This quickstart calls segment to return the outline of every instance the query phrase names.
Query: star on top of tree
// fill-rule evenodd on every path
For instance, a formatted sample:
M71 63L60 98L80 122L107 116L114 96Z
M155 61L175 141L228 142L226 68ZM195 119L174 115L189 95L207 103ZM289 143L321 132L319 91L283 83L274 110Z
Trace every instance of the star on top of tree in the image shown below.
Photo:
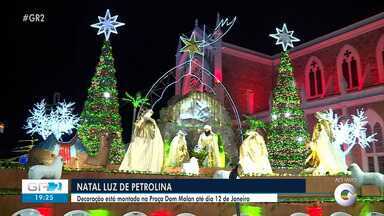
M99 28L98 29L97 35L104 33L105 38L108 42L111 33L115 33L116 34L118 33L116 29L118 27L125 25L125 23L120 22L116 21L118 17L118 15L112 16L112 18L109 9L107 9L105 16L106 17L102 17L98 16L99 22L91 25L91 27L95 28Z
M203 43L203 41L198 41L196 38L195 32L192 32L192 33L189 39L183 36L180 36L180 38L184 45L185 46L181 48L179 52L188 52L191 59L193 58L194 54L198 54L202 55L201 47Z
M269 34L270 37L277 39L276 44L277 45L281 44L283 48L284 51L286 51L288 47L294 47L293 42L297 42L300 41L299 39L293 36L294 31L288 31L286 24L284 22L282 29L276 28L276 34Z

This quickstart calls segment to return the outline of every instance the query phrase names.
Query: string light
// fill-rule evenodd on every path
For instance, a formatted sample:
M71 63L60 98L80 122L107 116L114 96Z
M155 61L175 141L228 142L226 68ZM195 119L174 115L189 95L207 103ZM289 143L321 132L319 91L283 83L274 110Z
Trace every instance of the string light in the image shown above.
M103 95L104 98L109 99L111 96L112 95L108 92L104 92Z

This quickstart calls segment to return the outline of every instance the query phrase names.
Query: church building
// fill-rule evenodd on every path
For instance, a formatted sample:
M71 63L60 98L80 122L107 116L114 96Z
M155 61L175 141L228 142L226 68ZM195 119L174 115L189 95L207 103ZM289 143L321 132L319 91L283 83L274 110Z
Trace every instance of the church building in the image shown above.
M303 108L310 132L311 132L316 122L315 113L327 109L332 109L341 116L348 116L356 113L356 109L364 108L368 117L367 134L376 133L376 142L372 144L371 148L364 150L355 146L347 160L357 162L364 171L372 171L384 173L384 31L384 12L325 35L299 45L290 50L290 54L294 68L294 73L296 84L300 94ZM222 83L231 95L240 115L251 115L268 122L270 118L271 96L276 80L280 54L268 55L229 43L220 41L205 48L202 56L196 57L200 64L215 75L215 79L199 74L199 68L192 68L192 72L198 76L214 90L218 83ZM183 81L177 84L175 88L175 95L186 95L192 90L203 91L208 86L202 86L191 77L185 77ZM205 36L205 30L196 24L193 31L199 40L203 40ZM183 64L188 58L187 53L176 53L176 65ZM221 92L217 96L224 104L229 105ZM185 72L189 68L181 68L176 72L176 77Z

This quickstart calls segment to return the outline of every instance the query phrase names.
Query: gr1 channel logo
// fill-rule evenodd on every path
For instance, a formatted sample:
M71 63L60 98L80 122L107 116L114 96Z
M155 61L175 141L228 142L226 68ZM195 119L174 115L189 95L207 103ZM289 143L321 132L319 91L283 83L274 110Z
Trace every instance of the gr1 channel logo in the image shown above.
M25 203L68 203L68 180L38 180L22 179L22 202Z
M356 196L356 191L353 185L346 183L344 183L337 186L334 192L334 196L337 203L342 206L347 207L352 205L355 203L357 195Z

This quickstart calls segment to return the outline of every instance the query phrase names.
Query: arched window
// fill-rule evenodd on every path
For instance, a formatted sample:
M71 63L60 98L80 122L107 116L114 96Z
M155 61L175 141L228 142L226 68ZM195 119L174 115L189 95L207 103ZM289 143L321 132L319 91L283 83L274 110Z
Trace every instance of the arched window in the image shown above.
M376 153L383 152L384 152L383 134L381 125L378 123L377 122L374 126L374 133L376 133L375 137L377 141L375 143L375 151Z
M368 125L367 123L366 128L367 128L366 135L367 137L371 135L372 133L372 128L369 123ZM366 148L366 152L369 153L373 153L374 151L374 147L375 143L374 143L369 146L371 147Z
M380 38L377 45L376 52L377 65L378 69L379 80L380 82L384 82L384 33Z
M342 90L350 90L358 88L361 81L360 60L360 58L357 52L352 46L348 45L346 45L341 49L337 58L337 66L339 77L339 86L340 86Z
M323 67L320 60L316 57L312 56L309 60L306 67L306 84L307 94L310 98L313 97L317 97L323 95L324 87L324 72Z
M367 112L368 122L369 122L366 126L367 130L365 135L369 136L375 132L375 137L376 141L370 144L370 148L366 148L365 151L362 151L363 165L362 167L365 171L378 172L384 173L384 143L383 130L384 122L382 118L376 111L372 109L368 109Z

